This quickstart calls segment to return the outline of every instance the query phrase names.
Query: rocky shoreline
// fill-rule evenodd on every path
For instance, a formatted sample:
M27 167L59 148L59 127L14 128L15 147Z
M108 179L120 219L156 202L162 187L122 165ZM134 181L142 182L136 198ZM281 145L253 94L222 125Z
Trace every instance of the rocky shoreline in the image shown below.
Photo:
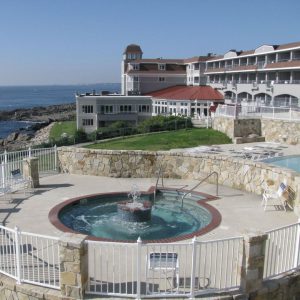
M5 150L12 151L23 148L40 144L48 141L49 137L50 131L55 122L64 121L75 120L76 116L76 105L72 103L70 104L53 105L44 107L35 107L28 109L17 109L9 111L0 111L0 121L24 121L37 122L26 129L21 129L12 133L4 139L0 139L0 152Z
M0 111L0 121L14 120L15 121L22 121L43 122L50 123L53 121L66 121L75 118L76 110L76 106L74 102L69 104L54 105L42 107L37 107L11 110L9 111Z

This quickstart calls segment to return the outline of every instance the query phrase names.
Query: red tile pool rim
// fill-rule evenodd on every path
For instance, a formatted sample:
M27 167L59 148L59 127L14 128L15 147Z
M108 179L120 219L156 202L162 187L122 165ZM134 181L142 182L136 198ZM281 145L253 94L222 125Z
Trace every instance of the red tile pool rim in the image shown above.
M192 233L172 238L159 239L153 240L143 240L144 243L169 243L176 242L194 238L192 237L203 235L209 232L218 227L221 222L222 217L218 210L212 206L207 203L208 202L219 198L208 194L193 191L192 194L202 196L201 200L196 201L197 204L203 207L209 211L212 217L211 222L206 226ZM65 206L78 202L83 199L87 199L92 198L96 196L111 195L128 195L128 191L124 192L120 192L100 193L95 194L85 195L67 200L53 207L50 211L48 215L49 220L59 231L78 234L82 234L82 233L75 231L68 227L63 224L58 217L60 212ZM88 240L99 241L111 242L130 243L134 243L137 241L127 240L117 240L86 235ZM141 193L145 195L154 193L155 187L151 186L147 191ZM172 191L177 190L174 188L160 188L159 190L167 191L168 190ZM182 189L181 192L189 192L186 190Z

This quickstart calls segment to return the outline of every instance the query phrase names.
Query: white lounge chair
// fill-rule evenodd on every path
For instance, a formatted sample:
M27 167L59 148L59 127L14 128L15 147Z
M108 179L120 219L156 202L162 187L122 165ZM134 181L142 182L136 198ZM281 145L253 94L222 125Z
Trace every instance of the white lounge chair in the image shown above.
M280 183L279 187L278 187L277 191L275 191L269 190L271 189L267 187L264 191L262 197L262 204L264 207L264 209L265 211L268 204L269 201L274 200L279 200L284 208L285 212L286 210L286 201L283 197L283 193L286 191L288 187L285 180L284 182Z
M2 186L4 185L0 186L0 197L3 197L4 200L9 200L11 203L12 199L12 194L11 196L12 192L11 187L8 185Z
M152 282L153 285L155 279L162 280L163 282L167 281L169 284L171 289L175 288L178 292L179 286L179 262L177 253L170 252L166 253L156 252L154 253L149 253L148 257L146 258L147 262L146 274L147 288L147 293L154 293L154 287L151 291L149 287ZM175 287L173 286L174 282L174 278L176 283ZM160 283L158 280L158 284Z
M24 190L24 193L29 192L31 193L33 190L33 182L31 178L31 177L26 178L22 176L20 169L16 169L16 170L11 171L11 176L8 180L8 183L12 190L12 191L23 190Z

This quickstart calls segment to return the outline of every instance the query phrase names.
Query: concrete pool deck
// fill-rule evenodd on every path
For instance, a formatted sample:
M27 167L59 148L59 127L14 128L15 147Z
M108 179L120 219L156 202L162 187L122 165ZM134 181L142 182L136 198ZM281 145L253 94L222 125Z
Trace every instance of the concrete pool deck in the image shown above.
M13 199L12 204L0 197L0 220L2 225L12 228L18 226L22 231L53 236L59 236L63 233L55 228L48 219L49 211L56 205L70 198L96 193L130 191L133 184L137 184L141 191L146 191L151 186L155 186L156 178L117 178L90 176L63 174L55 174L40 178L40 187L36 189L34 195L26 195L21 191L12 195ZM202 236L198 237L199 240L212 240L222 238L235 237L250 233L262 232L297 222L298 218L292 211L285 212L279 202L273 202L279 205L269 205L265 212L261 204L261 196L248 193L223 186L219 186L219 199L210 201L209 204L216 208L222 214L222 220L220 225L212 231ZM179 187L183 185L188 185L188 189L194 187L199 181L191 180L164 179L165 187ZM212 184L204 183L195 190L215 196L216 186Z

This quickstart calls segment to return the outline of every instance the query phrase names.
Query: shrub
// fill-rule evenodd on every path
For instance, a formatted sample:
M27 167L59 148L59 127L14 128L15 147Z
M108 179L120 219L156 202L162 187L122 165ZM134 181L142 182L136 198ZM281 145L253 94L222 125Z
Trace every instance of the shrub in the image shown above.
M77 143L86 142L87 140L87 135L85 131L81 128L80 128L76 130L75 133L74 138Z

